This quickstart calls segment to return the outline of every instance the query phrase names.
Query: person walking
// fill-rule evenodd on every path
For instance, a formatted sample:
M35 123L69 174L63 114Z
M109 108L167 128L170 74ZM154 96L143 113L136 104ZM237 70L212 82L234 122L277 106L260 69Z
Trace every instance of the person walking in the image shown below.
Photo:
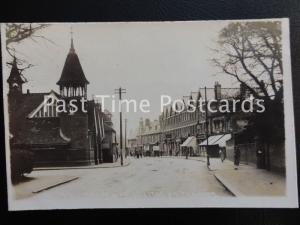
M237 170L239 166L240 162L240 149L238 145L235 145L234 150L234 160L235 170Z

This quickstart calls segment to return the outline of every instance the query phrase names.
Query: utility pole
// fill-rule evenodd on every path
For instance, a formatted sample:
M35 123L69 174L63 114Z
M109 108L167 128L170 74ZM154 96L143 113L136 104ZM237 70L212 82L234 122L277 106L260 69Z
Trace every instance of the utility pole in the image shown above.
M123 166L123 150L122 152L123 147L123 143L122 128L122 109L123 108L119 107L120 113L119 111L120 115L120 154L121 162L121 166ZM126 93L126 89L124 89L120 87L121 88L115 89L115 94L118 94L119 96L119 106L122 99L122 94L125 94Z
M205 114L206 128L206 149L207 161L207 165L208 169L210 165L210 160L208 152L208 145L209 147L208 140L209 137L208 132L208 110L207 95L207 90L205 86L205 112L206 110Z
M127 148L127 119L126 117L124 121L125 123L125 158L127 158L127 153L128 155Z

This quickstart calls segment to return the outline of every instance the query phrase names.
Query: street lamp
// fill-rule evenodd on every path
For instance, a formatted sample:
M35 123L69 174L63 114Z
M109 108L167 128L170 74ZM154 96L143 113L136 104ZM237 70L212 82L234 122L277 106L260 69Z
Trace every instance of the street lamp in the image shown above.
M123 140L122 131L122 122L123 124L122 115L122 108L119 113L120 119L120 150L121 166L123 166L123 150L122 152L123 146L123 142L122 138ZM118 94L119 96L119 101L123 100L122 99L122 94L125 94L126 93L126 89L124 89L120 87L121 88L115 89L115 94Z
M208 105L207 100L207 90L205 86L205 107L206 105L205 110L205 116L206 132L206 149L207 163L207 167L211 166L210 165L210 160L208 152L208 147L209 145L208 140L209 142L208 137L209 139L208 128L209 124L208 119L208 107L207 103Z
M196 137L197 149L200 154L200 152L198 142L200 134L201 129L201 125L199 119L198 120L196 127L197 134Z
M200 135L201 127L200 121L198 120L196 127L197 131L197 135Z

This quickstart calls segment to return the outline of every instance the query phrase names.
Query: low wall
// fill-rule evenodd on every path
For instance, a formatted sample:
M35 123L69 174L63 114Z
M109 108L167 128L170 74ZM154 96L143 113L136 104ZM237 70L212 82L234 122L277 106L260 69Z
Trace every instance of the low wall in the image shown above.
M59 166L80 166L93 165L95 164L94 159L93 152L88 151L84 149L64 150L66 149L36 149L38 150L33 150L34 156L34 166L37 167L44 167Z

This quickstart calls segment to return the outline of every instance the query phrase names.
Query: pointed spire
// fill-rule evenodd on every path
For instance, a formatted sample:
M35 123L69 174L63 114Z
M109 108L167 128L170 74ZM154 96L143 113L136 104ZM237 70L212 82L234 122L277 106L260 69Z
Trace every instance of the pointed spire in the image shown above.
M18 68L17 64L17 60L15 56L14 55L13 62L9 64L12 65L10 74L7 80L8 83L17 83L22 84L26 82L22 79L20 71Z
M86 85L90 83L89 82L86 78L79 60L79 58L75 51L74 47L73 38L73 34L72 27L70 32L71 36L71 44L70 49L65 62L61 76L57 84L62 87L61 88L65 86L75 86L84 88L85 91L86 89Z
M73 30L71 25L71 32L70 30L71 38L71 42L70 53L75 53L75 50L73 40Z

